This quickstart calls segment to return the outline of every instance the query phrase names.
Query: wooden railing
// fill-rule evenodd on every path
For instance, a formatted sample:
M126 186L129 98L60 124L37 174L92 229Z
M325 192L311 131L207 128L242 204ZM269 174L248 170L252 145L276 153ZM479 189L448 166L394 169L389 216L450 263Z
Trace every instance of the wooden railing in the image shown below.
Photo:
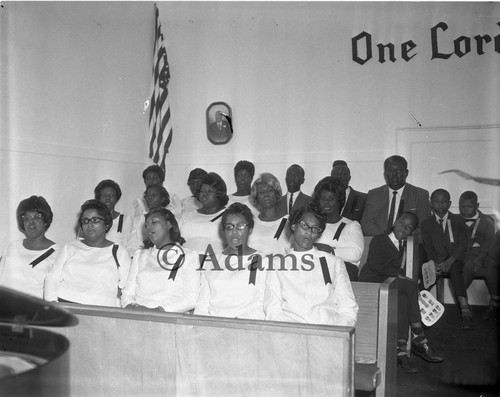
M147 312L69 304L64 306L77 316L80 322L78 326L53 330L65 335L70 341L71 396L86 396L284 396L305 395L353 396L354 328L234 319L154 312Z

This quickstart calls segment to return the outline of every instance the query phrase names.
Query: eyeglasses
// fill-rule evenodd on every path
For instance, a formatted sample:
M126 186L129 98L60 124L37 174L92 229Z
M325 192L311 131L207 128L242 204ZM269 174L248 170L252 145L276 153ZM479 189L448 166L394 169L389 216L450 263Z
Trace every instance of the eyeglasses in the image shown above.
M300 221L299 224L302 229L306 231L311 230L312 233L317 234L322 232L323 230L323 229L317 226L311 226L304 222L305 221Z
M24 215L20 218L24 221L22 222L28 222L33 220L36 221L42 220L43 217L42 214L38 213L37 214L29 215Z
M86 225L90 223L95 224L97 224L101 222L104 222L104 219L99 217L93 217L91 218L83 218L80 220L80 224L82 225Z
M247 224L241 223L236 224L226 223L227 224L223 224L224 229L229 231L234 229L235 228L238 230L244 230L247 226Z

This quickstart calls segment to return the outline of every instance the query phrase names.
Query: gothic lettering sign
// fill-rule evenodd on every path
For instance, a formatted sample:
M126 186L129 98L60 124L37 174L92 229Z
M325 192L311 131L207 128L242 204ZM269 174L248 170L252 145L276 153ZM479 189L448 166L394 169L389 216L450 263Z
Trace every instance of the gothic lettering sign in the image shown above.
M431 60L440 59L445 60L455 57L461 58L468 54L481 55L490 52L495 52L500 54L500 33L493 37L489 34L479 34L472 37L462 35L457 37L452 37L446 33L449 27L446 22L439 22L430 29L430 39L431 47L428 55ZM408 62L415 58L419 54L418 49L418 44L411 40L407 40L401 43L377 43L377 40L369 32L363 31L351 38L352 50L352 60L358 64L363 65L372 60L378 60L379 64L388 61L394 62L401 60ZM500 21L496 24L500 27Z

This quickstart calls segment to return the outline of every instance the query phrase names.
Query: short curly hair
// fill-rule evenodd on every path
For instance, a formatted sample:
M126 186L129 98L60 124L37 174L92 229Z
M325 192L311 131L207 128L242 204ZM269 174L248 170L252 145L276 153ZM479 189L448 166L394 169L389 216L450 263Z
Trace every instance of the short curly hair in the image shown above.
M149 166L143 171L142 176L145 180L148 173L153 173L157 174L160 178L162 183L164 182L165 178L165 173L163 169L160 166L156 165L153 165Z
M383 167L384 167L384 171L388 169L389 164L394 163L400 164L405 170L408 169L408 165L407 160L403 157L398 155L394 155L385 159Z
M399 219L403 217L407 217L411 218L414 224L414 226L413 230L417 229L419 225L419 221L418 217L415 212L411 211L404 211L396 220L396 221Z
M450 194L447 190L440 188L437 189L431 193L430 198L431 202L438 194L441 194L445 196L447 200L450 200L451 198Z
M25 230L24 223L22 217L28 212L36 212L42 215L42 218L45 225L46 231L50 226L53 219L53 213L50 206L46 200L46 199L41 196L36 196L34 195L30 197L21 201L18 206L16 212L16 216L18 227L23 233Z
M249 161L243 160L237 162L234 168L234 173L235 177L240 170L246 170L250 174L252 179L253 179L255 172L255 167L253 163Z
M94 190L95 199L100 201L100 195L102 190L109 187L115 190L117 201L119 201L122 195L122 192L120 186L114 181L109 179L105 179L98 183Z
M203 178L207 173L208 172L203 169L199 168L194 168L196 169L191 170L188 177L188 182L191 180L195 180Z
M271 186L275 190L278 202L280 200L282 195L282 191L281 186L278 180L273 174L269 173L262 173L259 178L254 181L251 187L251 199L252 203L255 207L259 208L258 201L258 185L263 184Z
M227 188L225 183L221 176L214 172L210 172L202 178L201 182L201 186L206 185L213 187L216 191L216 196L221 206L225 206L228 202L229 198L227 195Z
M161 185L153 184L154 185L149 185L146 189L144 193L144 197L146 195L149 190L153 190L153 189L157 190L161 197L162 198L161 207L165 207L169 205L170 203L170 196L168 192L165 187Z
M253 214L248 206L239 202L235 202L230 205L224 212L221 219L221 228L224 229L224 225L228 216L231 215L238 215L244 218L247 225L249 229L253 229L254 225L254 218Z
M82 204L78 222L81 227L81 221L83 217L84 212L91 209L96 210L99 215L104 219L105 229L106 233L109 231L113 224L113 220L112 215L108 208L105 204L98 200L93 199L89 199Z
M473 200L476 204L478 201L478 196L475 192L471 191L465 191L460 195L459 200Z
M325 214L321 210L318 206L312 202L305 206L304 206L296 210L291 213L288 220L290 227L300 222L304 215L308 213L313 215L314 217L318 219L319 223L319 227L324 231L327 222L327 218Z

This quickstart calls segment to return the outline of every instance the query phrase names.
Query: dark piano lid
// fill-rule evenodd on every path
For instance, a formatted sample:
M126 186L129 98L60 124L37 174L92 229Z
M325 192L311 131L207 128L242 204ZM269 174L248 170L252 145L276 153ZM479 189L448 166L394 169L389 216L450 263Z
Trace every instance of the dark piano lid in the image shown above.
M69 326L73 326L78 324L78 318L66 310L60 307L56 304L45 301L36 297L19 292L12 289L0 286L0 322L23 325L44 326L56 327Z

